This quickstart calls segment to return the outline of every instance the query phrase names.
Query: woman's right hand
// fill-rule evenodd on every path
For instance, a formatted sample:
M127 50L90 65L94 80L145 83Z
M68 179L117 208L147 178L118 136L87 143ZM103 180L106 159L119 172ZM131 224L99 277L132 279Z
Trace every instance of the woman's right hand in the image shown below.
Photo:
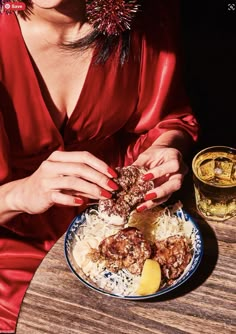
M110 178L116 177L116 173L106 163L87 152L67 152L55 151L48 157L32 175L18 182L14 192L14 197L13 201L16 211L25 212L31 214L38 214L44 212L55 204L61 205L72 206L82 205L84 202L83 198L98 199L111 198L111 192L119 188Z

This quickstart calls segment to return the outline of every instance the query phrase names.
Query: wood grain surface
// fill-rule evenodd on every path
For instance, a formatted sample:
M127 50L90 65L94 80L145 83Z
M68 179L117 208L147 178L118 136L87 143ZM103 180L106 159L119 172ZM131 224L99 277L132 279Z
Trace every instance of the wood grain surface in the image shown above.
M72 274L66 263L63 246L64 236L57 242L42 262L33 278L24 299L18 321L16 334L71 334L75 333L84 334L147 334L180 334L184 333L199 334L211 334L215 333L224 334L236 333L236 255L235 237L236 233L236 218L221 223L217 222L206 222L196 213L193 203L193 193L191 188L191 196L186 196L186 200L182 199L185 208L199 224L204 239L204 256L198 269L190 279L176 290L160 297L144 301L127 301L105 296L86 287Z

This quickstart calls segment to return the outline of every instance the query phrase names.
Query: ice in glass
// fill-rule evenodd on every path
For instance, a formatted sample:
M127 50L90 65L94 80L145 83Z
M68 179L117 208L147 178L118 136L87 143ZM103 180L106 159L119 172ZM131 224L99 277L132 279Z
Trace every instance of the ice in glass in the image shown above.
M202 216L210 220L223 221L235 217L236 220L236 149L224 146L213 146L205 149L199 152L194 158L192 164L195 195L197 209Z

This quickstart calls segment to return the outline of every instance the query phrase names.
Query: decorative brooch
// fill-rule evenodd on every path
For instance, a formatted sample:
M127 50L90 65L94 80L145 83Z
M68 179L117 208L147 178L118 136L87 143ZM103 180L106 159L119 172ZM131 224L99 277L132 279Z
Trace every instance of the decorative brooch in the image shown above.
M86 11L88 22L98 31L104 34L109 36L114 35L118 35L126 30L130 30L131 22L133 18L138 10L139 6L136 0L86 0Z

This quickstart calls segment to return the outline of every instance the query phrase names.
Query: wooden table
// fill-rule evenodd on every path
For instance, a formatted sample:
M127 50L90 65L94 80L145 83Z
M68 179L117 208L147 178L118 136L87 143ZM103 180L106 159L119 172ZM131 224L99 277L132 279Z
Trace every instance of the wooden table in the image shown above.
M63 244L64 236L57 242L42 262L32 280L24 299L18 321L16 334L71 334L75 333L82 334L122 334L126 333L133 334L181 334L185 333L198 334L211 334L215 333L224 334L236 333L236 249L235 245L236 225L236 218L221 223L217 222L207 222L198 216L192 203L193 196L188 197L183 203L185 208L195 219L199 223L202 233L205 247L203 259L198 269L189 281L170 294L146 301L133 301L121 300L105 296L88 288L78 281L76 277L71 273L65 261Z

